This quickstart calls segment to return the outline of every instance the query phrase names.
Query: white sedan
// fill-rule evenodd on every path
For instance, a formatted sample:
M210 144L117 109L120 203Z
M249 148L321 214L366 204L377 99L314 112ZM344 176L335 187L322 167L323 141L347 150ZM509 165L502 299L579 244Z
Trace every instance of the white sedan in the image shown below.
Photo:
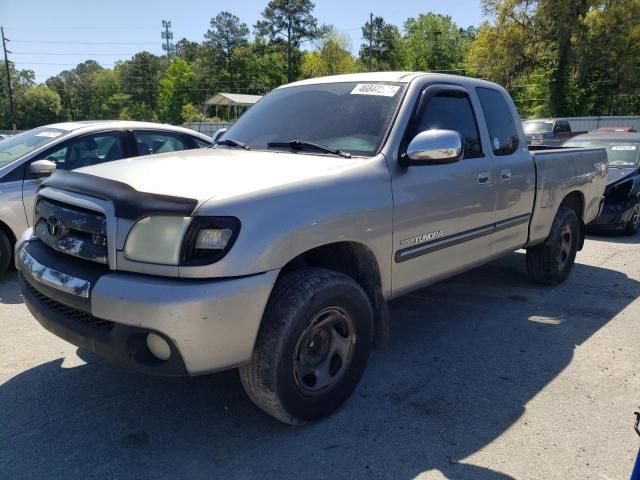
M210 147L214 141L209 137L189 129L162 124L126 121L85 121L54 124L33 129L0 141L0 274L10 265L14 241L29 227L36 191L42 179L57 169L70 170L125 158L183 150Z

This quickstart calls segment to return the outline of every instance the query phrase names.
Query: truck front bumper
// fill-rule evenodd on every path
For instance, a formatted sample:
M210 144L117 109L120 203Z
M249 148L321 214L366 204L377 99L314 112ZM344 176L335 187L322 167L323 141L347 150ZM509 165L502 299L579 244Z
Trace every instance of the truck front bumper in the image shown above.
M96 264L54 252L36 240L20 244L16 251L16 261L25 304L35 317L47 330L77 346L87 349L118 365L149 373L164 375L196 375L235 367L249 360L268 298L278 275L278 270L245 277L209 280L179 279L99 270ZM165 341L170 351L168 358L162 359L154 355L148 345L148 334L155 334Z

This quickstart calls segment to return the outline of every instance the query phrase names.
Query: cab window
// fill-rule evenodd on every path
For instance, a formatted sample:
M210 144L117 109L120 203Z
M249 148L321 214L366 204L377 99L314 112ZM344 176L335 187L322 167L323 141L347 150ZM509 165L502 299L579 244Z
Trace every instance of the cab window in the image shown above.
M464 158L470 158L482 156L482 148L475 116L468 96L457 91L453 92L446 91L437 94L428 100L426 106L419 111L414 121L408 140L410 142L417 134L427 130L438 129L451 130L459 132L463 138Z
M518 149L519 143L518 131L512 114L503 95L499 91L488 88L484 88L478 87L476 91L479 98L489 134L491 145L494 155L499 156L511 155Z

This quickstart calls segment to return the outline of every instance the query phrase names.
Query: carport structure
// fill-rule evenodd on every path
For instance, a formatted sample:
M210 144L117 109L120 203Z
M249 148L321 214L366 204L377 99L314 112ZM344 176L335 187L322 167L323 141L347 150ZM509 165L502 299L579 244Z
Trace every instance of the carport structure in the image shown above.
M218 117L218 107L228 107L230 111L234 111L234 119L237 119L242 112L250 107L263 97L259 95L240 94L232 93L218 93L205 101L205 110L210 106L215 106L215 116Z

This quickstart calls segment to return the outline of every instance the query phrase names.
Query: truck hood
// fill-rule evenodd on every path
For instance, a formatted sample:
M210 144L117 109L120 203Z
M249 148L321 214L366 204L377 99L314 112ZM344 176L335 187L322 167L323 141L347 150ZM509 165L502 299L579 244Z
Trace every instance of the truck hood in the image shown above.
M132 158L79 169L77 171L124 183L141 192L196 199L200 205L211 198L220 199L268 189L317 177L334 175L360 164L365 161L361 158L345 158L326 155L311 155L304 153L249 151L223 148L193 150Z

